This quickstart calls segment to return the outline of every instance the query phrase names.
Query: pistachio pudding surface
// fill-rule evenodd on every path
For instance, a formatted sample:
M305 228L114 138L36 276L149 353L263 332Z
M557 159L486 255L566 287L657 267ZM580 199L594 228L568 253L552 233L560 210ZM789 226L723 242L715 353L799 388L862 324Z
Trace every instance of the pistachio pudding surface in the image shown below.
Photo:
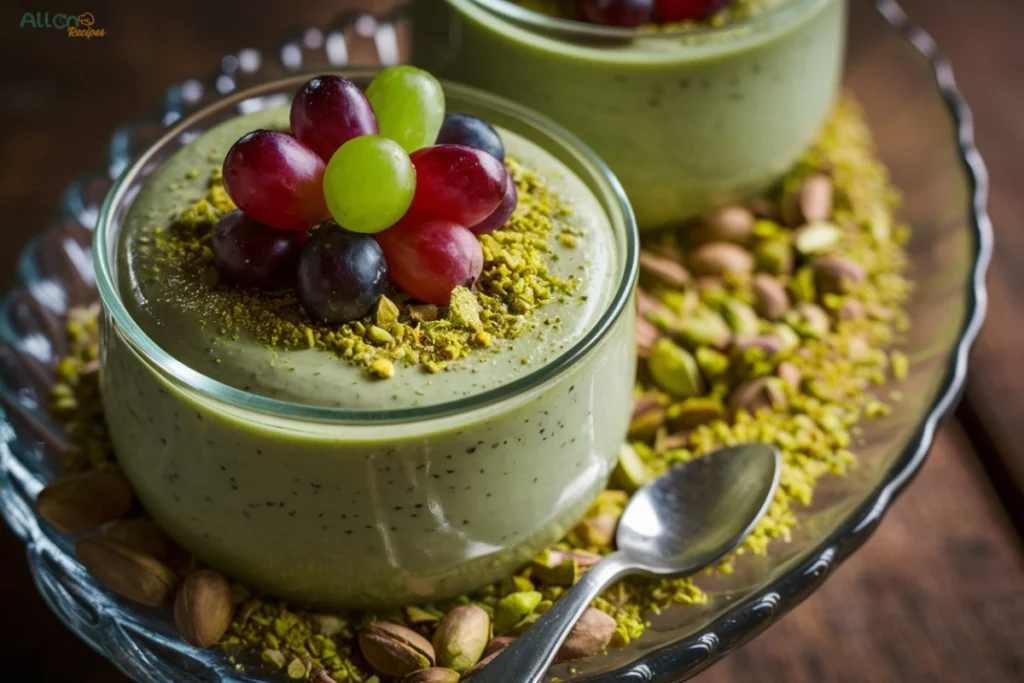
M384 321L373 315L362 322L387 332L378 342L369 328L360 343L377 358L390 361L395 373L385 381L368 381L367 366L339 357L346 345L312 337L331 334L331 330L310 320L287 291L269 303L219 285L211 262L198 259L182 263L175 260L176 252L193 247L199 254L207 246L198 238L194 247L167 235L174 230L189 232L202 228L203 213L232 206L223 190L210 192L210 184L232 142L251 129L288 127L288 109L276 109L233 119L202 135L156 172L135 200L128 215L119 249L119 285L131 315L155 342L188 367L228 385L263 396L309 405L370 410L405 408L448 402L508 384L553 360L591 329L603 312L618 283L608 219L591 191L559 161L522 137L505 130L501 134L524 192L518 222L530 225L515 233L516 225L486 239L484 289L511 292L509 310L497 335L487 334L486 341L450 332L445 320L424 322L442 329L437 344L453 347L436 361L413 364ZM513 293L524 272L546 271L528 292ZM548 223L537 231L537 217L523 215L531 211ZM543 187L536 187L537 173L543 174ZM523 241L536 243L531 249L522 248ZM450 363L446 356L463 355Z

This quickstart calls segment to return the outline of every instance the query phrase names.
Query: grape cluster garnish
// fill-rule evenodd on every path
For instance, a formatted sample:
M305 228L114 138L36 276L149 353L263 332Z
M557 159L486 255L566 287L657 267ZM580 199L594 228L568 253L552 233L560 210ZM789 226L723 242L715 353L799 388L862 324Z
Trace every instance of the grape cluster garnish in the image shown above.
M583 21L601 25L632 28L648 24L666 24L687 21L704 21L727 5L729 0L577 0L577 17Z
M211 236L214 261L224 280L234 285L272 290L293 287L310 318L337 325L369 314L390 284L413 299L446 307L455 287L472 287L483 269L483 253L477 236L501 228L508 222L518 204L518 190L504 163L505 151L500 136L490 124L469 114L447 113L443 88L432 75L416 67L400 66L382 70L365 91L336 74L314 77L295 94L290 111L290 132L258 129L243 136L228 150L223 169L225 189L239 209L222 217Z

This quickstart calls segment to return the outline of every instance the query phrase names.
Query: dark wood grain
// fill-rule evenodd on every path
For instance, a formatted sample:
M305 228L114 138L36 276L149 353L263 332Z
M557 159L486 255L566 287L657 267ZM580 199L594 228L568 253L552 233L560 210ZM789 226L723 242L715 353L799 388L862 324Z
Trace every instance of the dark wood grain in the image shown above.
M700 683L767 681L782 683L917 683L973 681L1004 683L1024 680L1024 646L1019 636L1024 618L1024 569L1020 546L977 459L976 442L1005 497L1024 490L1024 416L1024 365L1018 361L1024 334L1024 238L1015 221L1024 214L1022 143L1024 48L1018 33L1024 24L1024 4L1017 0L902 0L909 12L933 32L953 58L963 88L976 110L980 144L993 174L992 210L1000 240L992 279L992 315L974 357L967 399L972 432L966 435L953 425L942 432L926 469L864 549L838 571L823 589L771 630L700 677ZM324 23L351 2L251 0L244 4L193 0L131 3L95 0L88 7L109 35L83 44L54 33L17 28L22 11L46 11L38 2L3 2L0 13L0 216L0 283L7 285L18 250L50 218L64 185L82 170L101 162L108 135L117 124L148 113L169 84L210 70L225 52L251 45L268 45L293 27ZM30 582L21 546L5 527L0 527L0 560L5 568L0 586L0 680L112 683L126 680L69 633L48 612ZM361 0L367 7L386 0Z
M1009 683L1024 680L1024 650L1020 642L1020 625L1024 620L1024 562L1014 534L985 477L971 457L971 445L954 423L943 430L918 480L896 504L874 536L808 600L764 634L695 679L697 683L735 683L751 681L786 683L886 683L948 682Z
M1024 235L1019 226L1024 209L1024 127L1020 112L1024 110L1024 90L1021 86L1024 69L1024 48L1019 38L1024 21L1024 3L1014 0L990 0L969 4L956 0L903 0L903 5L936 39L953 60L961 89L974 109L978 122L978 143L986 161L994 184L989 206L996 231L997 246L989 279L990 313L972 359L971 372L961 413L978 437L979 449L999 490L1019 521L1024 519L1024 361Z

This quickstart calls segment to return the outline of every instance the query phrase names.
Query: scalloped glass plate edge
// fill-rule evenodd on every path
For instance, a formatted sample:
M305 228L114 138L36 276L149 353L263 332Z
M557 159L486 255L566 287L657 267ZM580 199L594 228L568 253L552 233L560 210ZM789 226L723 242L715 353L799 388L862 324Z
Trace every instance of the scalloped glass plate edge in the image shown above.
M59 241L83 285L91 285L89 267L74 259L68 240L81 244L95 223L94 209L114 178L155 134L204 101L243 86L247 76L261 72L263 54L249 48L224 58L221 72L207 84L192 79L169 89L159 118L127 124L114 133L105 165L77 179L64 194L57 224L30 242L18 262L19 286L5 295L0 306L0 339L6 352L0 364L0 510L16 534L26 543L28 560L38 590L63 623L128 676L141 681L165 681L183 674L197 681L256 681L234 671L224 659L180 644L162 623L144 610L125 610L121 601L97 589L70 555L71 540L39 523L30 506L47 474L33 444L42 441L59 450L67 444L41 407L45 399L39 390L47 381L46 363L61 354L43 339L19 335L18 322L25 315L46 327L72 304L40 266L39 260L48 241ZM800 562L764 589L737 603L692 636L677 640L613 671L584 679L594 683L617 681L676 681L691 677L758 634L816 590L830 573L868 539L894 500L923 465L940 422L953 408L965 381L968 354L980 330L987 306L985 279L993 249L993 231L987 211L988 174L975 144L971 111L957 89L950 63L927 33L911 22L895 0L874 0L874 4L885 20L931 63L936 85L954 123L961 163L970 189L970 225L974 250L967 295L967 310L938 392L912 438L866 501ZM322 50L322 66L347 66L349 54L345 36L340 30L309 28L280 47L277 65L287 71L302 71L301 49ZM347 15L334 24L356 26L357 37L371 41L385 64L399 60L394 17L377 20ZM172 652L178 669L159 654Z

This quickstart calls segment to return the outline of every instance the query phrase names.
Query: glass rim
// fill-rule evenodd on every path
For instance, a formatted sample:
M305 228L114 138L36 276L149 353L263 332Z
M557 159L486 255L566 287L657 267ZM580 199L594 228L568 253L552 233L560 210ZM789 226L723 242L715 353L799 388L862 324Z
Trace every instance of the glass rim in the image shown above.
M203 107L178 122L155 141L117 178L104 200L99 213L94 234L93 261L100 301L130 345L147 361L193 392L240 409L259 412L280 418L357 426L421 422L478 410L505 402L534 390L578 363L603 341L631 302L639 268L639 234L632 209L621 183L603 160L575 135L548 118L505 98L457 83L442 81L445 91L474 104L497 109L560 140L588 166L614 205L601 207L616 214L609 214L613 228L620 222L625 230L624 265L613 295L595 324L568 349L547 364L509 383L469 396L433 405L389 410L348 409L297 403L258 394L226 384L192 368L165 350L148 335L128 311L115 280L116 252L112 263L110 256L110 233L114 223L115 208L135 198L126 196L133 181L142 173L156 153L186 130L211 114L236 105L240 102L294 85L296 89L311 77L311 72L278 79L239 91ZM356 79L371 78L379 68L343 68L324 71Z
M827 0L790 0L757 15L720 26L682 28L659 31L644 30L640 27L632 28L626 27L604 26L545 14L519 5L511 0L466 0L470 3L530 30L539 29L549 34L559 33L579 36L590 39L606 39L610 41L631 41L639 39L668 41L686 38L716 37L740 32L744 29L774 24L791 16L797 16L807 7ZM602 49L597 45L590 45L596 49Z

